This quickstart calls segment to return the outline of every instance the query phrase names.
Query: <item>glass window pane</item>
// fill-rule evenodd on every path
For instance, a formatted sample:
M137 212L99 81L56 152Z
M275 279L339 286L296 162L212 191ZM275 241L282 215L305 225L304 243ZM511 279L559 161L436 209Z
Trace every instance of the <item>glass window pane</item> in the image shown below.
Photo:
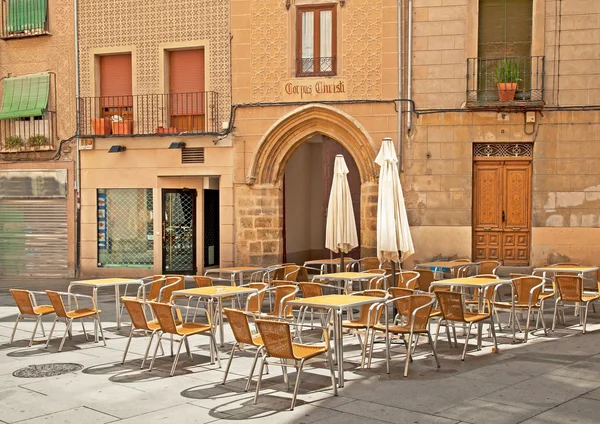
M309 11L307 12L302 12L302 72L313 72L314 68L314 12Z
M98 235L98 265L104 267L118 267L151 268L153 264L153 196L152 189L99 189L97 193Z

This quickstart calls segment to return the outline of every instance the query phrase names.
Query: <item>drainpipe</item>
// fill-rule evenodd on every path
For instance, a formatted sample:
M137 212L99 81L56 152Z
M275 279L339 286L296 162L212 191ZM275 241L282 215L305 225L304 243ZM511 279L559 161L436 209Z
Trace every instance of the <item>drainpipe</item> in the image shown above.
M74 0L74 45L75 55L76 103L76 135L75 139L76 157L76 235L75 252L76 256L75 261L76 265L75 273L78 278L80 271L80 231L81 209L81 182L80 159L79 141L80 113L80 105L79 101L80 93L79 51L78 22L78 0Z
M398 8L397 12L398 18L398 98L403 99L403 83L402 79L403 73L403 46L402 33L403 35L402 27L403 19L402 0L398 0ZM403 120L403 103L401 100L398 104L398 134L397 139L398 169L400 173L402 169L402 154Z
M407 24L408 28L407 43L407 87L407 98L412 101L412 43L413 21L413 0L408 0L408 17ZM412 131L412 103L409 102L407 120L407 127L408 131Z

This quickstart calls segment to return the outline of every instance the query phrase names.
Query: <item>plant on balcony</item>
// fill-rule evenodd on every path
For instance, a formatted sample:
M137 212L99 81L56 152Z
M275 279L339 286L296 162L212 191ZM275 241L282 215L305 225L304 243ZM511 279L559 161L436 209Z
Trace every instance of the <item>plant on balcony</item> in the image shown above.
M111 117L112 125L112 135L121 135L132 134L133 124L132 120L123 119L120 115L114 115Z
M513 101L519 80L521 82L519 65L518 61L512 60L505 57L500 63L496 69L495 77L499 98L501 102Z
M48 140L46 136L42 135L34 135L29 137L27 141L27 145L31 147L39 147L44 146L48 144Z
M23 144L23 141L21 137L17 135L13 136L7 136L5 139L4 143L4 147L7 149L16 149L20 148Z

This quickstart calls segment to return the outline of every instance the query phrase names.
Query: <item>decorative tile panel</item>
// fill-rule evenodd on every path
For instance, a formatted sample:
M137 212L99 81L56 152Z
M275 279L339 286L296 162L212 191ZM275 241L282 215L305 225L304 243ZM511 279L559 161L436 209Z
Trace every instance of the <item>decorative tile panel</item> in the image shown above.
M206 82L211 91L215 91L220 95L219 116L228 117L230 112L231 87L230 82L230 59L229 0L146 0L142 3L138 0L86 0L79 3L81 97L88 97L97 94L92 92L91 81L92 64L89 50L97 48L116 48L124 46L135 46L136 50L137 75L135 75L138 94L159 94L164 86L160 79L159 65L160 43L181 43L207 40L209 44L209 67Z

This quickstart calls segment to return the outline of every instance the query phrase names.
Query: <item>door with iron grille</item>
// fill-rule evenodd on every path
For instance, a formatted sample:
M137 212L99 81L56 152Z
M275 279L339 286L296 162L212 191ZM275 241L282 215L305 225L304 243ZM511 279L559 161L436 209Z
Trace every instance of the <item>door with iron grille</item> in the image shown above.
M196 205L197 191L192 189L163 189L162 194L162 227L163 273L168 274L196 274Z
M504 265L524 266L529 264L531 237L531 188L532 166L531 156L533 146L529 144L500 144L496 145L474 144L473 231L473 260L501 260Z

